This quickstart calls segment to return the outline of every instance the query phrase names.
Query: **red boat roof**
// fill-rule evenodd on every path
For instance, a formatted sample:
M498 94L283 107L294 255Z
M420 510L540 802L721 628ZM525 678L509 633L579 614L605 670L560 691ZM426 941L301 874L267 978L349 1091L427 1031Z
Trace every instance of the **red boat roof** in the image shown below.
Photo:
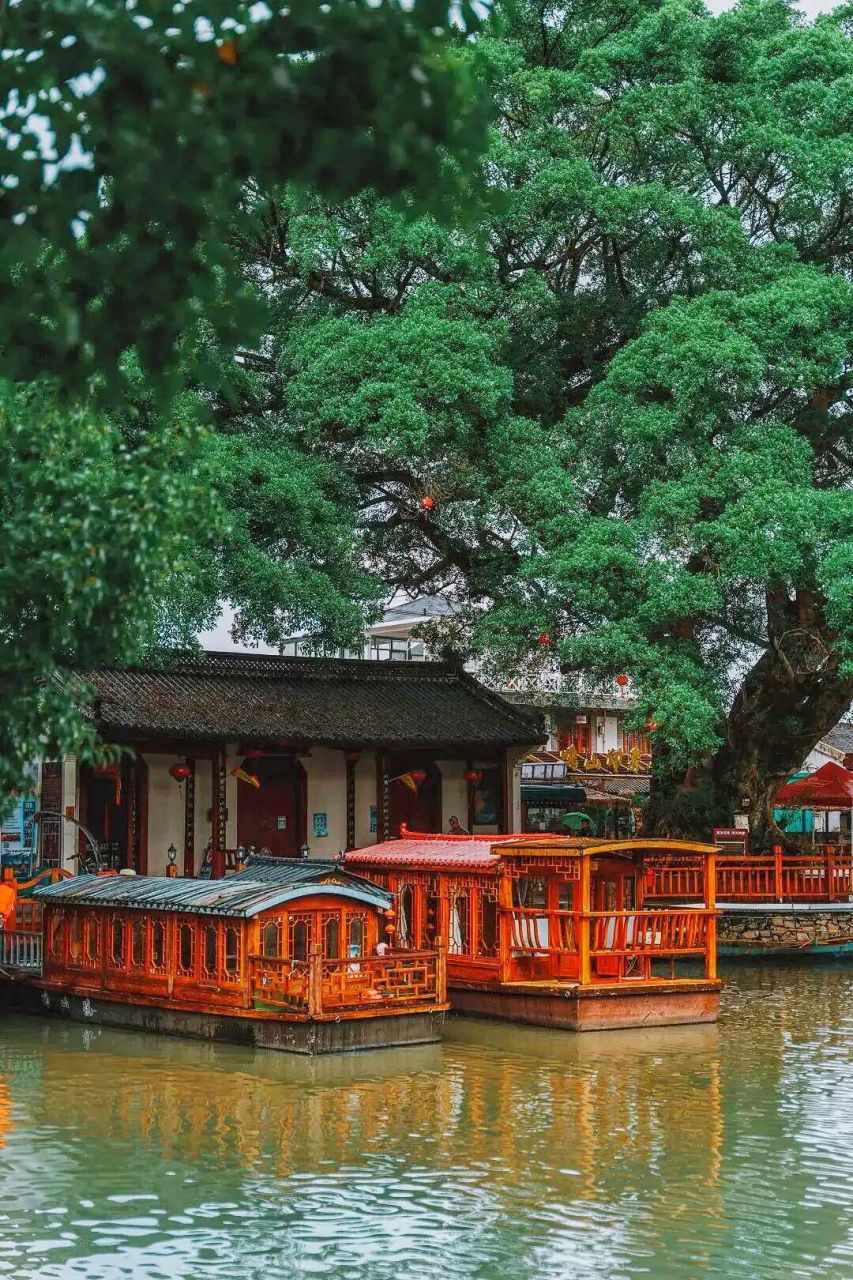
M415 870L450 870L488 872L498 867L500 859L490 846L497 842L493 836L487 842L457 837L433 838L423 841L409 838L387 841L370 847L349 851L345 855L345 864L348 868L365 867L389 869L405 867Z

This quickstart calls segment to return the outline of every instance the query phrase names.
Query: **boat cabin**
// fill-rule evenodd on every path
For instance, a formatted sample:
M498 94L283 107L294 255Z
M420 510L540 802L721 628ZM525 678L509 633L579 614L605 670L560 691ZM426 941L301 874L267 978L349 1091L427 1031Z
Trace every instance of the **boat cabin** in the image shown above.
M444 963L438 935L430 948L409 948L405 954L385 954L393 899L387 891L331 862L259 858L247 870L221 881L193 881L125 875L85 875L61 881L36 892L43 909L43 969L35 984L42 1006L59 1008L102 1022L215 1039L235 1040L297 1052L314 1053L432 1041L439 1038L445 1007Z
M620 840L536 835L482 838L439 836L403 831L402 838L347 853L345 863L388 889L396 896L395 946L402 951L431 945L436 936L446 937L450 1006L460 1011L578 1029L710 1021L717 1017L719 998L715 953L714 846L682 841L646 839ZM673 856L684 853L701 864L704 897L690 908L645 908L644 898L651 865L663 850ZM678 963L692 960L699 974L684 973Z

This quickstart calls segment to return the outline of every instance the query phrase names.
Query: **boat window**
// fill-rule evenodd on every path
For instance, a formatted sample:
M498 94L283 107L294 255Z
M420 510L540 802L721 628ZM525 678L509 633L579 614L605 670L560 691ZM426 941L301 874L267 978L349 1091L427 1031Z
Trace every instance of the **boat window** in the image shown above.
M570 911L574 910L574 893L575 885L572 882L559 884L558 891L558 909L561 911Z
M155 921L152 927L152 955L151 959L152 967L157 970L163 970L165 967L165 923L161 921Z
M82 957L82 939L83 935L81 915L76 911L71 915L69 934L69 962L79 962Z
M99 918L90 916L84 919L84 955L86 962L93 965L97 963L99 954Z
M194 947L195 933L192 925L186 923L179 925L179 945L178 950L179 954L178 965L179 971L185 974L191 974L194 966Z
M206 976L211 977L215 975L217 967L217 939L218 931L216 925L209 925L204 928L203 949L203 966Z
M131 927L131 962L133 967L137 969L144 969L145 959L145 920L135 920Z
M330 916L324 922L324 954L327 959L337 959L340 955L340 922L338 916Z
M425 899L425 917L422 931L423 945L428 948L434 947L438 930L439 912L439 900L436 895L428 894Z
M520 908L547 909L547 882L545 878L529 876L520 876L513 879L513 906Z
M477 943L477 954L483 956L493 956L497 954L498 931L497 926L497 898L492 894L481 891L479 895L479 923Z
M124 947L125 921L118 917L114 917L112 921L111 930L111 937L110 956L112 966L120 968L124 966Z
M264 957L271 958L278 958L281 953L281 920L270 920L263 927L261 938L261 950Z
M225 932L225 946L224 965L226 973L232 977L238 974L239 970L240 946L239 931L234 927L228 927Z
M453 954L466 954L469 950L469 897L467 891L453 891L450 904L450 929L449 952Z
M362 955L364 946L365 920L363 916L351 916L348 925L348 954L352 956Z
M309 941L309 921L304 918L298 917L290 920L290 959L296 961L304 961L308 959Z
M398 892L397 931L397 945L401 948L409 948L413 945L414 923L413 917L414 909L414 892L412 886L408 884L402 884Z
M62 913L58 913L53 919L51 927L50 952L52 957L59 959L62 955L65 933L65 921Z

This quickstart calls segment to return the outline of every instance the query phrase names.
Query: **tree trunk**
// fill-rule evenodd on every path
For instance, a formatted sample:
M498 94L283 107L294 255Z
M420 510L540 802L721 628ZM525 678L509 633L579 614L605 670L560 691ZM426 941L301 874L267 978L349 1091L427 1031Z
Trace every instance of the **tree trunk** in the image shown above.
M774 799L779 788L802 763L821 737L838 722L853 700L853 677L839 676L837 659L828 661L815 673L797 673L772 647L765 652L746 677L725 722L723 744L714 755L695 768L686 771L671 766L665 748L655 750L651 796L646 822L647 829L658 834L708 837L714 826L731 826L736 812L748 813L752 848L768 848L781 837L774 819Z

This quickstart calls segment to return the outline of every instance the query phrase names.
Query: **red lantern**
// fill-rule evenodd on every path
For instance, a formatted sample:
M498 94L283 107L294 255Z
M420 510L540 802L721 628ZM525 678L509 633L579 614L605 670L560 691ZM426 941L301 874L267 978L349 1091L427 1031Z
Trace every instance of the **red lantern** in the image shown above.
M538 639L538 643L543 646L549 645L550 641L550 633L544 632L539 635Z
M657 731L659 727L652 717L650 716L647 720L645 728L646 728L647 733L651 733Z
M625 674L620 674L616 676L616 681L617 685L621 688L625 688L629 683L629 677Z
M483 775L481 771L473 769L469 769L464 772L463 776L465 781L471 784L475 784L481 781Z
M419 769L409 771L409 775L416 785L421 785L426 780L427 774L425 770Z
M192 768L185 763L175 763L169 769L170 776L177 782L184 782L192 773Z
M421 500L420 504L424 511L429 512L434 508L435 502L434 498L429 495L425 495Z

